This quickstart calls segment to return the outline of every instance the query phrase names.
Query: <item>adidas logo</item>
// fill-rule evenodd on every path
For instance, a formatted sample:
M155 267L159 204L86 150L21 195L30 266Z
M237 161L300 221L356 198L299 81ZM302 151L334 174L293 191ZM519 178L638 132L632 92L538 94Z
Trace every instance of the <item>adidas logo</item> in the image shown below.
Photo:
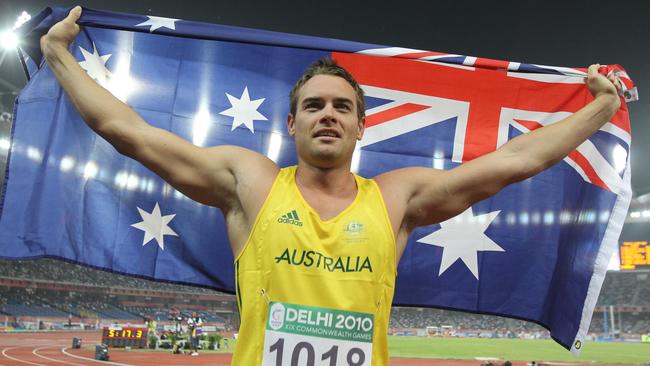
M295 225L300 227L304 225L303 224L300 220L297 214L296 210L292 210L292 211L285 214L278 218L278 223L285 223Z

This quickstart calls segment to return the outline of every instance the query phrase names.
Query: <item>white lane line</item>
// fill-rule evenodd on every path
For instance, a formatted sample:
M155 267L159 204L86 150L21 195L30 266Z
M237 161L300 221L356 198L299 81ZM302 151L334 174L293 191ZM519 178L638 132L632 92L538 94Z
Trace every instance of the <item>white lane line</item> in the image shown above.
M12 348L7 348L3 349L2 354L4 356L7 358L8 358L17 362L29 364L37 366L48 366L46 365L40 364L22 360L16 358L8 355L6 352L13 349L20 348L22 347L10 347Z
M65 347L61 349L62 353L66 354L68 356L87 361L95 362L99 363L104 364L119 366L137 366L135 365L125 364L106 361L94 360L96 359L79 356L69 353L66 351L67 347Z
M70 365L79 366L86 366L86 365L60 360L55 359L42 355L38 354L38 351L45 348L61 347L59 346L47 346L43 347L35 348L32 352L35 356L51 361Z

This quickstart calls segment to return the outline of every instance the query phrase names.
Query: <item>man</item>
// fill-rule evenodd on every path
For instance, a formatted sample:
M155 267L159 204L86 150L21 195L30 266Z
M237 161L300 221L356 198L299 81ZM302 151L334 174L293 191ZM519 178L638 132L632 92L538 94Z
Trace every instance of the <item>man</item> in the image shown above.
M352 155L357 140L362 139L365 121L363 91L350 75L331 61L321 60L306 71L291 93L291 109L287 119L288 132L295 138L299 166L281 169L271 160L255 152L235 146L200 148L166 131L150 126L133 111L88 77L67 49L80 30L75 23L82 10L77 7L41 39L41 46L47 62L72 102L89 126L108 141L121 153L139 161L187 196L201 203L220 208L224 215L233 252L236 258L237 292L242 322L233 362L237 365L280 365L329 360L331 364L388 365L387 330L398 262L404 250L409 233L416 227L437 223L457 215L474 203L493 195L507 185L527 178L555 164L601 127L619 109L618 80L598 74L598 64L590 67L586 83L594 98L593 102L561 122L515 138L496 151L447 171L416 167L387 172L369 180L350 173ZM322 330L342 331L341 339L324 336ZM291 321L302 326L289 329L284 325Z
M198 351L199 339L202 332L202 319L198 316L196 312L192 312L192 316L187 319L188 332L190 343L191 352L190 356L198 356Z

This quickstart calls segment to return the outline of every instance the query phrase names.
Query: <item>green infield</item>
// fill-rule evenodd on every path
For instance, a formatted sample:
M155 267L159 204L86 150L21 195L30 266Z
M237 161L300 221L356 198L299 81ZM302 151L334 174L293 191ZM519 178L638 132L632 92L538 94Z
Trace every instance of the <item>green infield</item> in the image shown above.
M587 342L580 356L576 357L553 341L547 340L503 339L401 337L393 336L389 338L389 353L392 357L471 360L480 357L488 357L514 361L548 361L574 363L602 363L645 364L650 362L650 343L625 343ZM230 340L228 347L213 351L203 350L200 353L231 353L237 341ZM132 349L132 351L149 352L154 350L144 349ZM158 349L157 351L169 352L169 350Z
M650 362L650 344L644 343L622 343L586 342L580 356L577 357L551 340L495 339L465 338L444 338L402 337L392 336L389 340L389 352L391 357L404 357L450 359L473 359L477 357L495 357L503 360L577 362L592 363L613 363L644 364Z

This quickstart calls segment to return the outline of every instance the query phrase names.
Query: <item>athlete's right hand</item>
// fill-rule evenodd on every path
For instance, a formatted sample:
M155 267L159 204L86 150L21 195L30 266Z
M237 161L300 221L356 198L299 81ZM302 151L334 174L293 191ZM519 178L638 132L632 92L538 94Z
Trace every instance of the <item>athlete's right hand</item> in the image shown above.
M71 9L71 10L66 18L51 27L46 35L42 36L40 41L43 52L45 53L47 46L61 46L67 49L67 48L80 31L80 26L76 22L81 15L82 9L79 5Z

